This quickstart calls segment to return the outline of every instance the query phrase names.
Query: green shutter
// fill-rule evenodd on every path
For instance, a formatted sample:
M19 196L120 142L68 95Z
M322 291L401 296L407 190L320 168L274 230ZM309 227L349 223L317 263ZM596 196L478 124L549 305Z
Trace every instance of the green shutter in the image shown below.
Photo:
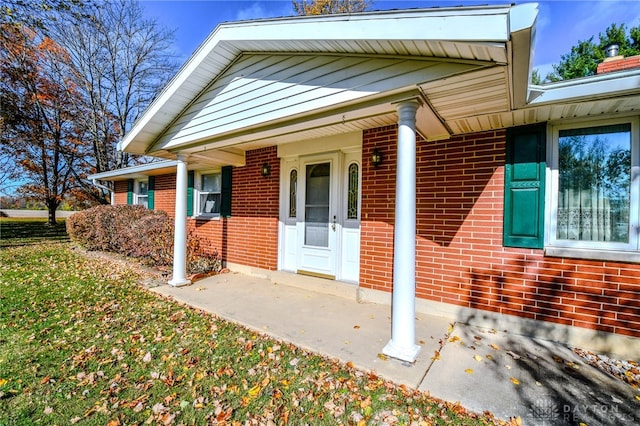
M223 217L227 217L231 216L232 183L232 166L226 166L222 167L221 180L221 198L220 215Z
M155 177L153 176L149 176L148 181L148 209L152 210L154 209L155 197Z
M127 182L127 204L129 205L133 204L133 199L134 183L133 179L129 179Z
M194 184L194 171L189 171L187 178L187 217L193 216L193 206Z
M503 241L505 247L543 248L544 242L544 214L546 153L546 125L537 125L510 129L507 134L505 173L504 206L504 218Z

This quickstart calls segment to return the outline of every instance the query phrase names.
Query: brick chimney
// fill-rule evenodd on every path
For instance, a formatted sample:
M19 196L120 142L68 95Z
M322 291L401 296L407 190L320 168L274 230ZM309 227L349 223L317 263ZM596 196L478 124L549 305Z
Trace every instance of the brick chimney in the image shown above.
M597 67L596 74L600 74L631 69L634 68L640 68L640 55L625 58L624 56L618 54L618 45L613 45L607 46L606 53L606 57Z

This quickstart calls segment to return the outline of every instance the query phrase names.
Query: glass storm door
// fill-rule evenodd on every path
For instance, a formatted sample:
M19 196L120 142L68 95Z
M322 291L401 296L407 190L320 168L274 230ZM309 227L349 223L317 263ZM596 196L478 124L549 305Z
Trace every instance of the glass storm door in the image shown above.
M337 261L336 257L337 213L337 183L336 172L337 154L319 157L309 158L302 162L301 172L300 203L302 207L298 211L299 239L300 255L298 265L298 273L320 276L335 279Z

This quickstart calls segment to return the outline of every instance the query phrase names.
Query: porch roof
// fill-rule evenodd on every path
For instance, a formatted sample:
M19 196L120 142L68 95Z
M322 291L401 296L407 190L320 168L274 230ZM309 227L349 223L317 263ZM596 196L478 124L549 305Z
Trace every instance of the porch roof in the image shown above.
M91 180L108 181L118 181L130 179L134 179L165 174L175 173L176 166L178 162L177 160L165 160L128 167L94 174L87 176L87 179Z
M449 125L447 117L507 112L526 103L534 23L537 16L537 3L515 6L506 5L385 11L347 15L328 15L270 19L221 24L212 32L124 137L121 147L128 152L174 159L177 152L192 154L189 161L219 164L242 164L245 150L271 144L302 140L394 123L398 120L394 104L409 97L421 99L422 105L417 117L417 128L426 139L442 139L458 132Z

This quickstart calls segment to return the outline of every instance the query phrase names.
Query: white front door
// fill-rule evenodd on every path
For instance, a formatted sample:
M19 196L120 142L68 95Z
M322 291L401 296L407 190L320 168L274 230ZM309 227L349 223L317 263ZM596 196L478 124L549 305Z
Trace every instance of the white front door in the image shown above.
M341 230L340 226L338 189L339 181L339 157L336 153L301 158L300 165L298 193L297 226L298 247L297 272L335 279L337 266L337 248L338 236Z

